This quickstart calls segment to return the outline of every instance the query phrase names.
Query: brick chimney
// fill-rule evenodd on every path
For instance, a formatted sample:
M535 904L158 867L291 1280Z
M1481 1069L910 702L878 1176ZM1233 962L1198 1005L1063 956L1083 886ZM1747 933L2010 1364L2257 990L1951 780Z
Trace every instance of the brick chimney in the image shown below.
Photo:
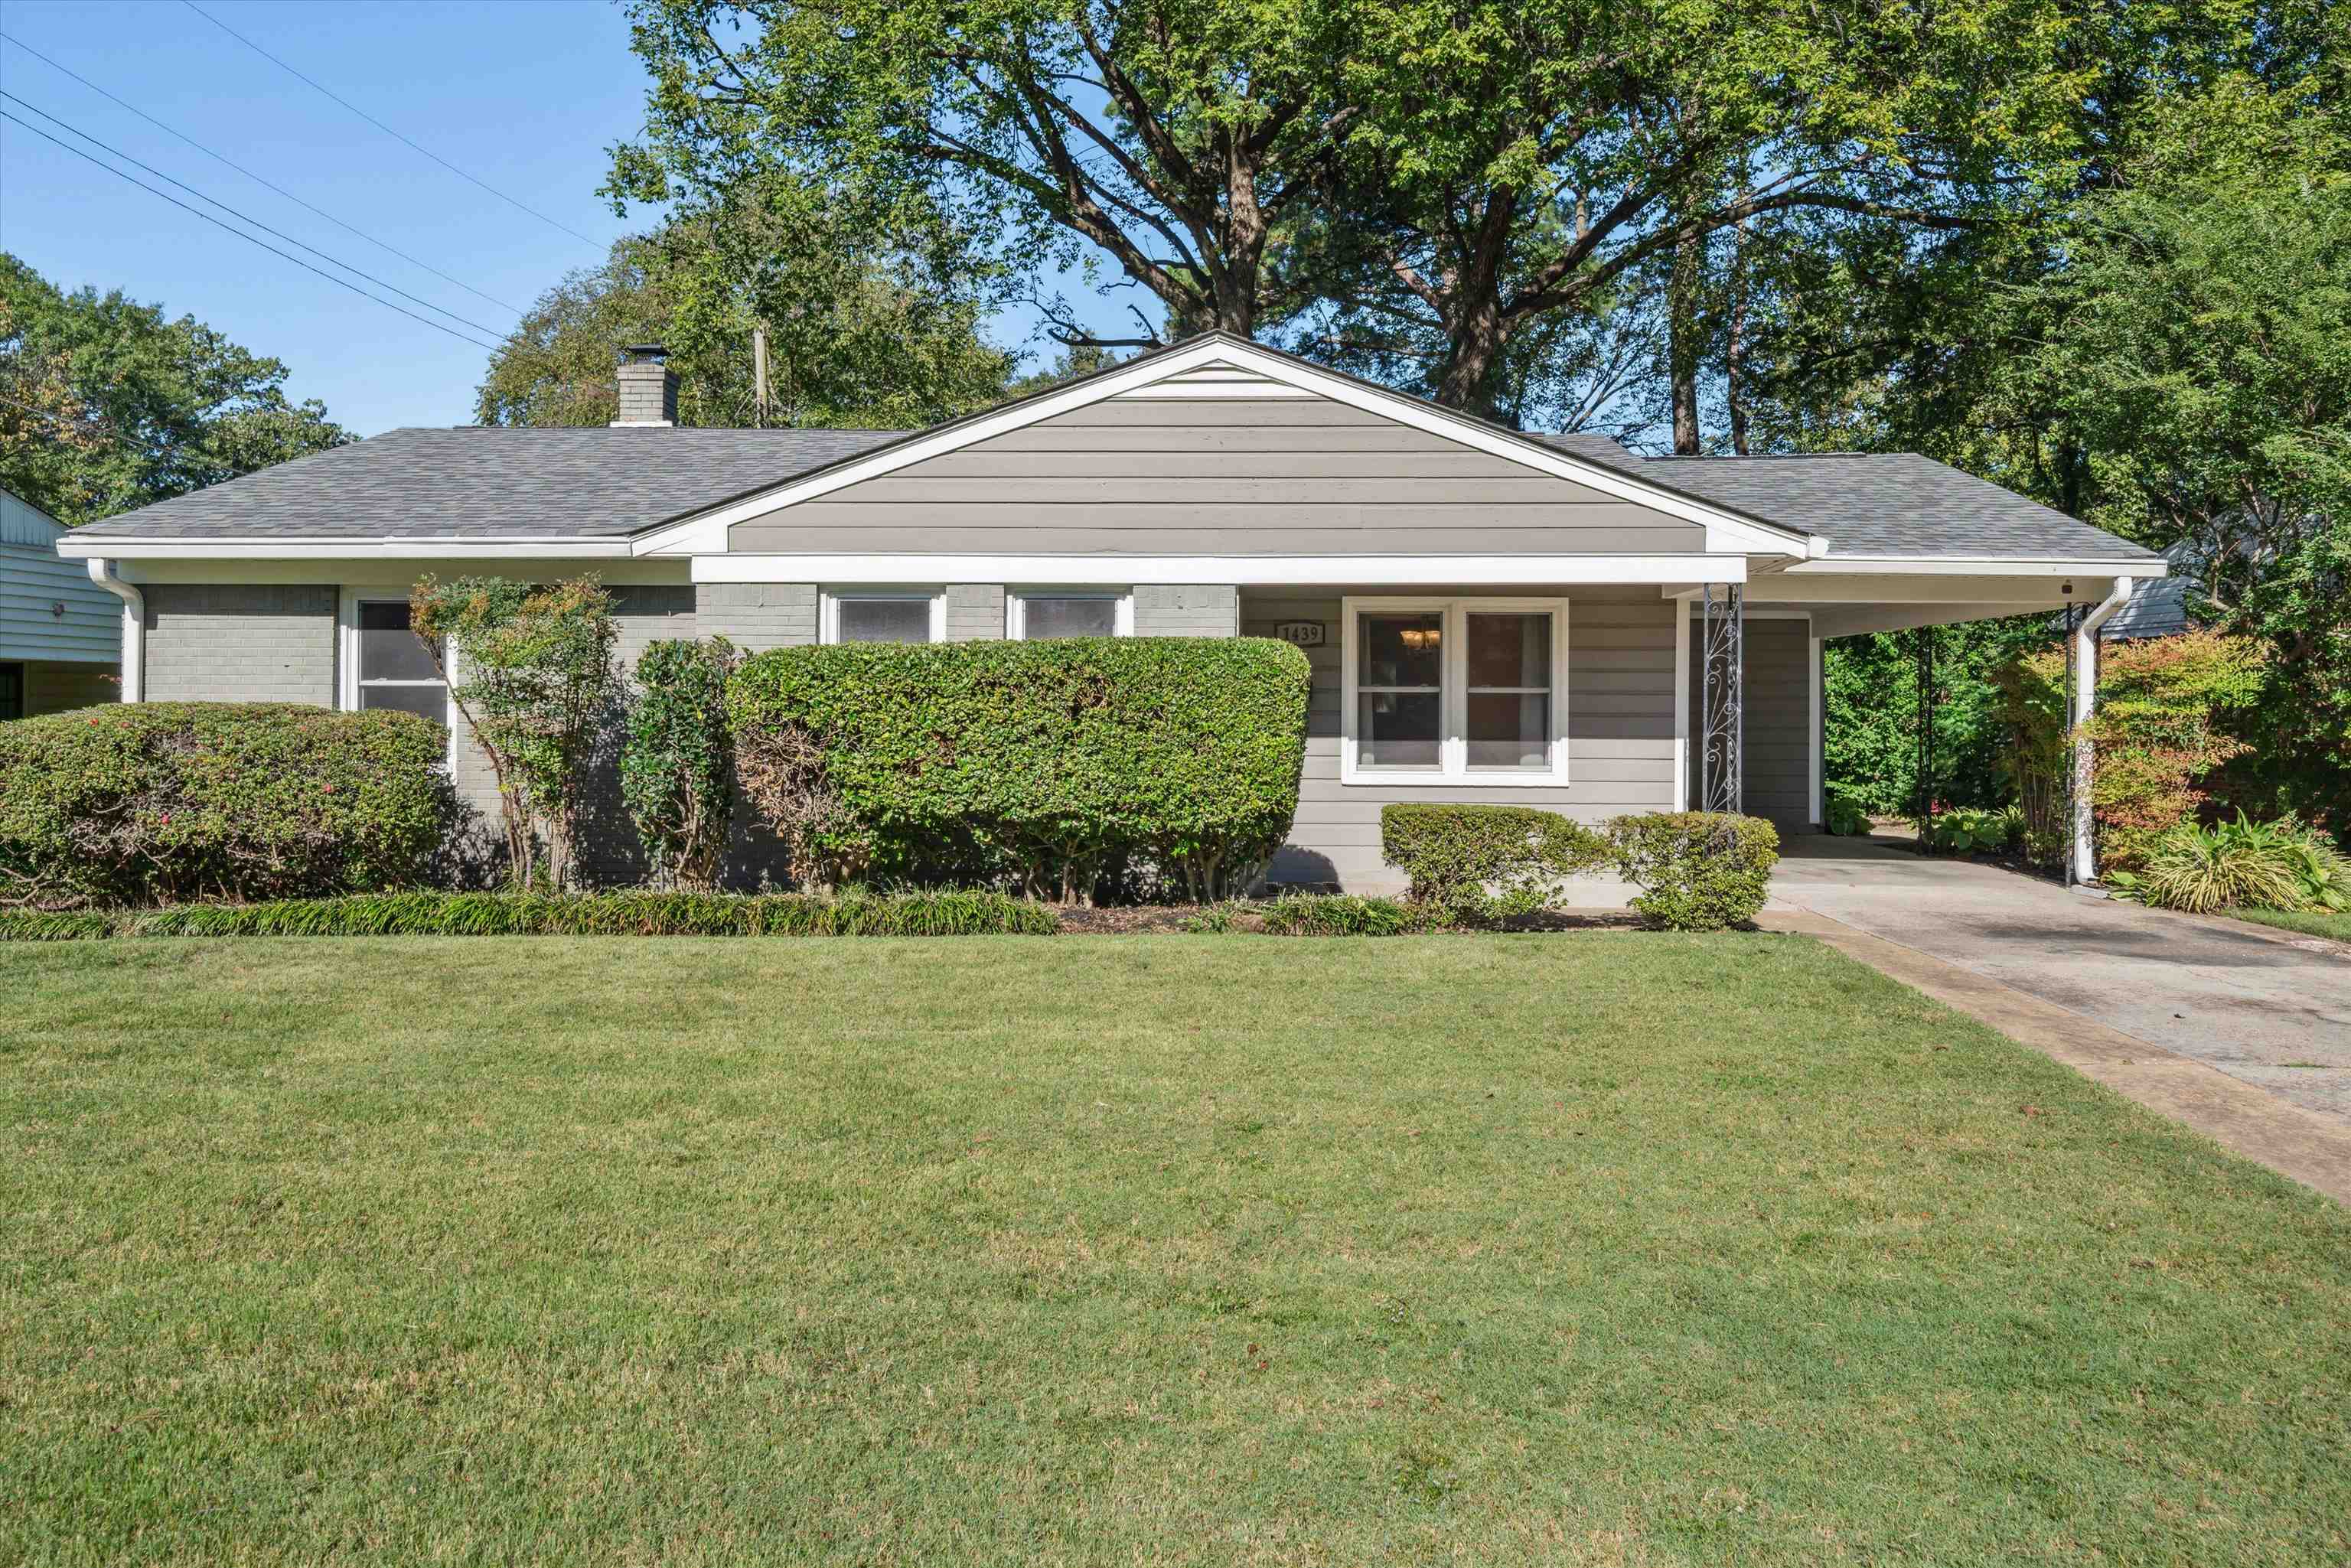
M666 348L659 343L624 346L617 371L618 416L611 423L613 427L671 426L676 423L677 378L665 367Z

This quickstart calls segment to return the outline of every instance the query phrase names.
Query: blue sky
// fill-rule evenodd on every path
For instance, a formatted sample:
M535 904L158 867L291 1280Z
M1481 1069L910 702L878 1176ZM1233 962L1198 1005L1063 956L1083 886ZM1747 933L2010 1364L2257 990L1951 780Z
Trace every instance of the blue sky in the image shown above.
M639 125L643 78L620 6L593 0L197 0L210 15L443 158L581 236L529 215L405 146L236 41L177 0L0 0L0 30L318 207L511 307L525 307L566 271L598 261L611 239L645 221L618 219L596 195L609 147ZM59 286L112 287L204 321L289 366L288 394L323 399L331 416L364 435L402 425L468 423L487 351L376 305L158 200L13 123L0 120L0 243ZM6 42L0 42L0 89L265 224L477 324L503 332L514 313L391 255L238 174ZM1030 320L1008 317L996 326L998 341L1024 342ZM72 142L42 117L0 99L0 107ZM139 173L184 201L186 193Z

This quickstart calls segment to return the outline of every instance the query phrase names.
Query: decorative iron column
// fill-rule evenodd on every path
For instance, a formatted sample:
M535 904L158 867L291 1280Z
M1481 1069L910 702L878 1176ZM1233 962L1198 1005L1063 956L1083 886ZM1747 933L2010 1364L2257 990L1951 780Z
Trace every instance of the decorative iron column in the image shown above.
M2067 601L2063 613L2063 640L2064 647L2065 678L2061 702L2061 721L2069 721L2077 689L2078 674L2075 631L2080 618L2075 604ZM2061 722L2061 745L2067 757L2062 771L2060 792L2064 830L2069 840L2074 829L2074 809L2077 797L2077 765L2070 740L2070 725ZM2069 841L2063 854L2065 886L2076 885L2075 856Z
M1701 655L1702 694L1700 722L1701 806L1705 810L1736 814L1743 812L1743 584L1702 584Z

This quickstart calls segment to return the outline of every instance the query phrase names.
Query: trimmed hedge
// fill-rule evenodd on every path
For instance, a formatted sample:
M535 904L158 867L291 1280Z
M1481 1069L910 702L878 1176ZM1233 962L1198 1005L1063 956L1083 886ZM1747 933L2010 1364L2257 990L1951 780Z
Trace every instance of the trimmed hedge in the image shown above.
M454 802L442 768L448 732L419 716L381 709L346 714L298 704L152 703L89 708L0 725L0 904L55 910L84 906L332 894L413 885L423 881L447 829Z
M832 900L789 895L738 896L682 893L616 893L581 895L413 893L246 904L203 904L119 913L0 911L0 940L52 940L112 936L745 936L1052 935L1060 925L1050 908L987 892L951 892Z
M1383 856L1407 874L1411 902L1440 910L1455 920L1495 921L1531 915L1550 905L1562 880L1606 862L1612 853L1607 839L1555 812L1531 807L1464 804L1403 803L1385 805L1381 813Z
M856 644L778 648L747 660L730 682L729 705L743 789L793 851L795 873L807 885L859 878L1010 882L1036 894L1079 901L1130 878L1142 861L1194 900L1242 891L1285 838L1297 806L1311 674L1302 653L1267 639L1096 638L924 645Z
M1641 890L1629 904L1652 929L1712 931L1751 922L1768 899L1770 873L1778 858L1779 834L1769 821L1752 817L1696 811L1622 816L1608 825L1620 874Z

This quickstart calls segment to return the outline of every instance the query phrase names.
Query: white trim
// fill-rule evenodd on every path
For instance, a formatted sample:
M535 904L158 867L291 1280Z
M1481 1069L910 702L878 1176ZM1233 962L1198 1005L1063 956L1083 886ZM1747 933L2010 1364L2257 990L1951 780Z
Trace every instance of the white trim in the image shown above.
M1342 600L1342 643L1340 753L1342 786L1479 788L1553 788L1570 785L1568 686L1569 600L1471 596L1447 597L1346 597ZM1551 651L1552 767L1547 770L1469 768L1467 759L1467 616L1484 612L1548 613L1552 619ZM1439 767L1435 769L1365 768L1358 765L1359 614L1367 612L1438 612L1442 614Z
M1186 379L1137 388L1116 395L1115 401L1246 399L1253 400L1312 399L1320 394L1283 383L1257 380L1225 380L1212 381Z
M2025 557L1875 556L1835 553L1825 559L1811 559L1784 568L1786 576L1826 574L1952 576L2030 576L2067 575L2103 577L2126 574L2145 578L2165 576L2168 564L2159 559L2127 561Z
M365 602L412 602L411 588L394 585L345 585L340 591L337 616L336 674L338 709L352 713L360 710L360 641L359 607ZM444 723L450 737L444 762L454 774L457 761L459 716L454 696L457 654L454 646L445 652L451 679L370 684L443 687L445 704Z
M1746 557L1737 555L1689 556L1385 556L831 555L696 555L690 563L695 582L1035 582L1113 580L1139 585L1217 583L1238 586L1567 586L1583 584L1645 585L1700 576L1716 582L1744 582L1749 576Z
M1071 412L1211 367L1251 371L1267 381L1307 392L1707 528L1708 551L1735 550L1817 559L1830 548L1823 537L1754 520L1663 488L1631 474L1461 416L1438 406L1271 354L1237 339L1213 333L1058 391L969 420L686 517L638 537L635 553L712 555L726 552L730 527Z
M89 557L86 569L90 581L121 600L120 621L119 692L121 702L135 703L144 700L144 664L146 645L143 593L117 575L115 562L102 557Z
M1689 810L1691 703L1690 698L1692 644L1696 618L1685 615L1678 617L1678 631L1675 641L1674 715L1673 745L1674 770L1672 795L1673 810L1678 812Z
M2095 746L2088 728L2095 716L2099 674L2100 629L2130 601L2137 585L2130 576L2116 577L2109 594L2085 615L2074 632L2073 712L2074 752L2074 783L2073 859L2075 882L2087 883L2096 881L2095 799Z
M1113 637L1130 637L1134 635L1134 595L1130 588L1025 584L1005 588L1005 634L1008 641L1026 641L1026 600L1031 597L1107 600L1114 603Z
M1815 635L1809 639L1808 683L1810 689L1809 749L1811 821L1814 825L1825 828L1824 763L1824 639Z
M839 606L842 601L883 601L928 603L928 642L934 644L946 642L946 597L944 587L860 583L822 589L820 601L820 642L825 644L840 643Z
M553 556L588 559L627 558L632 554L629 539L529 537L479 538L423 536L395 536L324 540L276 538L157 538L115 535L78 539L69 537L57 542L59 554L71 559L110 555L163 559L360 559L432 556L446 559L498 559Z

